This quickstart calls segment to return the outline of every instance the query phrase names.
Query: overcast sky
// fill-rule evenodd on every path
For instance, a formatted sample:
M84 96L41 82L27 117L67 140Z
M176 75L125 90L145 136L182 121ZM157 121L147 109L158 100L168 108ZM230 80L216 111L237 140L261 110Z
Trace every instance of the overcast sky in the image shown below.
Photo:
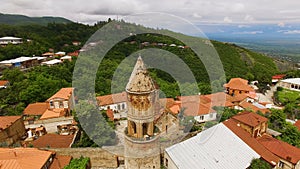
M263 23L271 23L281 25L283 26L288 23L300 23L300 0L234 0L216 0L212 1L208 0L142 0L1 0L0 13L22 14L30 16L61 16L74 21L85 23L93 23L100 20L106 20L109 18L116 19L117 15L120 19L123 16L137 13L152 12L161 12L175 15L186 19L195 24L207 24L226 23L231 24L235 23L240 24Z

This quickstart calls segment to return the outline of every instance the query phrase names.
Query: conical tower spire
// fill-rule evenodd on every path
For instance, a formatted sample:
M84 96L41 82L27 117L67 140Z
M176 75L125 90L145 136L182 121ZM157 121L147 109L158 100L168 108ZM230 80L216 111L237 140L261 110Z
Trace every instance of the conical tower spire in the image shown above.
M128 83L126 87L126 91L131 92L150 92L154 90L155 90L155 85L151 77L150 77L146 67L143 61L141 56L139 56L133 70Z

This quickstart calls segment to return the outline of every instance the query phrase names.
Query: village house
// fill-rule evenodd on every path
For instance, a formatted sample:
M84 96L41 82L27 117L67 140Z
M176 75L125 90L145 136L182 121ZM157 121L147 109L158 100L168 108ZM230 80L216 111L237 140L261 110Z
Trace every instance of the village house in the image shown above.
M98 96L97 99L100 111L101 110L105 110L110 109L114 111L119 111L117 112L126 111L127 109L126 99L127 100L126 92L123 92L121 93L112 94L103 96Z
M33 57L27 57L21 56L23 57L14 58L16 59L5 60L0 62L0 65L3 65L7 67L13 67L11 68L17 67L23 69L28 68L39 65L41 62L45 60L45 57L37 57L39 56Z
M286 75L284 74L280 74L272 76L272 84L275 84L281 80L283 80Z
M238 165L241 169L247 168L250 164L252 160L261 157L258 153L253 150L237 136L222 123L220 123L202 132L191 138L179 143L169 147L165 149L163 162L165 167L169 169L182 169L203 168L224 169L228 169L237 168Z
M45 52L47 53L43 53L42 56L49 58L51 58L55 55L54 54L53 52Z
M0 89L4 89L8 87L9 83L9 81L7 80L0 80Z
M0 116L0 144L3 145L8 145L8 146L13 144L16 143L22 139L22 138L26 133L24 124L23 120L21 116Z
M56 118L58 117L69 116L71 115L71 111L72 109L73 111L75 103L74 96L73 90L74 92L74 88L62 88L56 93L48 99L47 99L46 103L48 104L48 108L42 115L40 119Z
M30 104L24 109L23 114L24 119L30 123L30 124L34 122L34 120L36 120L40 118L45 112L49 107L48 103L44 102L36 102L38 103L34 103Z
M1 37L0 40L0 45L5 46L9 44L17 45L23 43L23 42L22 38L14 37Z
M239 126L245 130L249 133L250 133L252 137L257 138L255 137L262 136L267 130L267 123L268 119L264 117L252 112L245 111L243 112L238 114L232 117L231 119L235 120Z
M68 165L70 162L72 158L73 157L69 156L56 155L56 153L51 151L40 150L35 148L0 148L0 164L1 168L6 169L49 169L60 169Z
M253 150L258 154L260 155L260 159L261 159L267 162L272 166L274 167L278 167L279 165L280 159L275 155L267 149L262 145L259 142L256 138L252 137L251 133L253 130L249 130L250 132L249 132L245 129L243 127L239 121L233 119L229 119L223 122L223 124L229 129L245 143ZM245 118L250 114L244 114L244 117L242 118Z
M72 61L72 56L67 55L60 58L60 59L62 62L67 61Z
M53 59L53 60L42 62L41 65L45 65L50 66L56 65L62 63L62 61L58 59Z
M212 108L211 100L208 98L204 96L200 95L195 95L193 96L183 96L177 97L179 102L180 102L180 110L182 110L185 116L193 116L196 121L200 123L208 121L212 121L217 119L217 112L213 109ZM179 111L175 112L172 113L178 114ZM170 108L173 109L175 108Z
M258 138L258 141L266 148L271 152L280 158L279 166L280 168L289 169L299 169L300 167L300 149L293 146L287 143L267 135L263 135L262 137Z
M300 149L290 145L282 141L276 139L267 133L268 129L267 124L268 119L252 112L242 112L237 115L204 131L189 139L165 149L164 156L164 164L168 169L207 168L245 168L249 167L252 160L256 158L259 158L269 163L274 168L292 169L299 168L300 153Z
M247 94L255 98L256 97L255 90L249 85L247 80L240 78L233 78L226 84L224 84L225 89L227 94L232 95L230 96L235 96L241 94Z
M300 91L300 78L288 78L290 79L285 79L278 82L279 86L284 88L296 91Z

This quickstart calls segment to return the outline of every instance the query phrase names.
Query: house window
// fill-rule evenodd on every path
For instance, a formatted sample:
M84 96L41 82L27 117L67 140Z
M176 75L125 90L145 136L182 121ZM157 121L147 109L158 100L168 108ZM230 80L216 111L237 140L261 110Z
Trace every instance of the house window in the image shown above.
M59 102L59 108L63 108L63 102Z
M166 157L165 162L165 166L168 167L168 159Z
M202 120L204 119L204 116L201 116L199 117L201 121Z
M279 167L282 168L284 167L284 164L281 160L279 163Z
M123 102L122 106L122 110L126 109L125 108L125 104Z
M54 105L52 101L50 101L49 104L50 104L50 108L53 108Z

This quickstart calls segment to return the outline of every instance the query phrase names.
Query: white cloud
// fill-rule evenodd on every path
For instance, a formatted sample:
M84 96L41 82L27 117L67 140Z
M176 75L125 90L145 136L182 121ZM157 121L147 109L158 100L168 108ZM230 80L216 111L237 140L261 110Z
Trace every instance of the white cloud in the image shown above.
M203 17L197 13L193 13L193 17L200 19Z
M284 34L300 34L300 30L279 30L281 31L276 31Z
M248 22L253 22L255 20L253 16L249 15L246 15L244 18L245 21Z
M262 31L244 31L242 32L236 32L232 34L251 34L252 35L265 33Z
M238 28L249 28L251 26L247 25L238 25Z
M94 22L110 17L122 16L130 14L148 12L159 12L171 14L187 19L194 23L202 22L203 23L234 23L242 25L248 23L270 23L277 24L283 22L286 24L293 23L300 23L300 19L299 0L280 1L264 0L265 1L257 0L245 1L237 0L233 0L225 2L222 0L206 1L208 0L186 0L182 1L178 0L154 0L150 1L142 0L77 0L68 1L48 0L39 1L33 0L1 0L0 9L1 13L13 13L24 14L30 16L43 16L48 15L65 17L74 21L83 22L87 21Z
M280 27L285 27L285 23L283 22L279 22L277 25Z
M226 16L227 17L224 17L223 21L226 23L232 23L232 19Z

